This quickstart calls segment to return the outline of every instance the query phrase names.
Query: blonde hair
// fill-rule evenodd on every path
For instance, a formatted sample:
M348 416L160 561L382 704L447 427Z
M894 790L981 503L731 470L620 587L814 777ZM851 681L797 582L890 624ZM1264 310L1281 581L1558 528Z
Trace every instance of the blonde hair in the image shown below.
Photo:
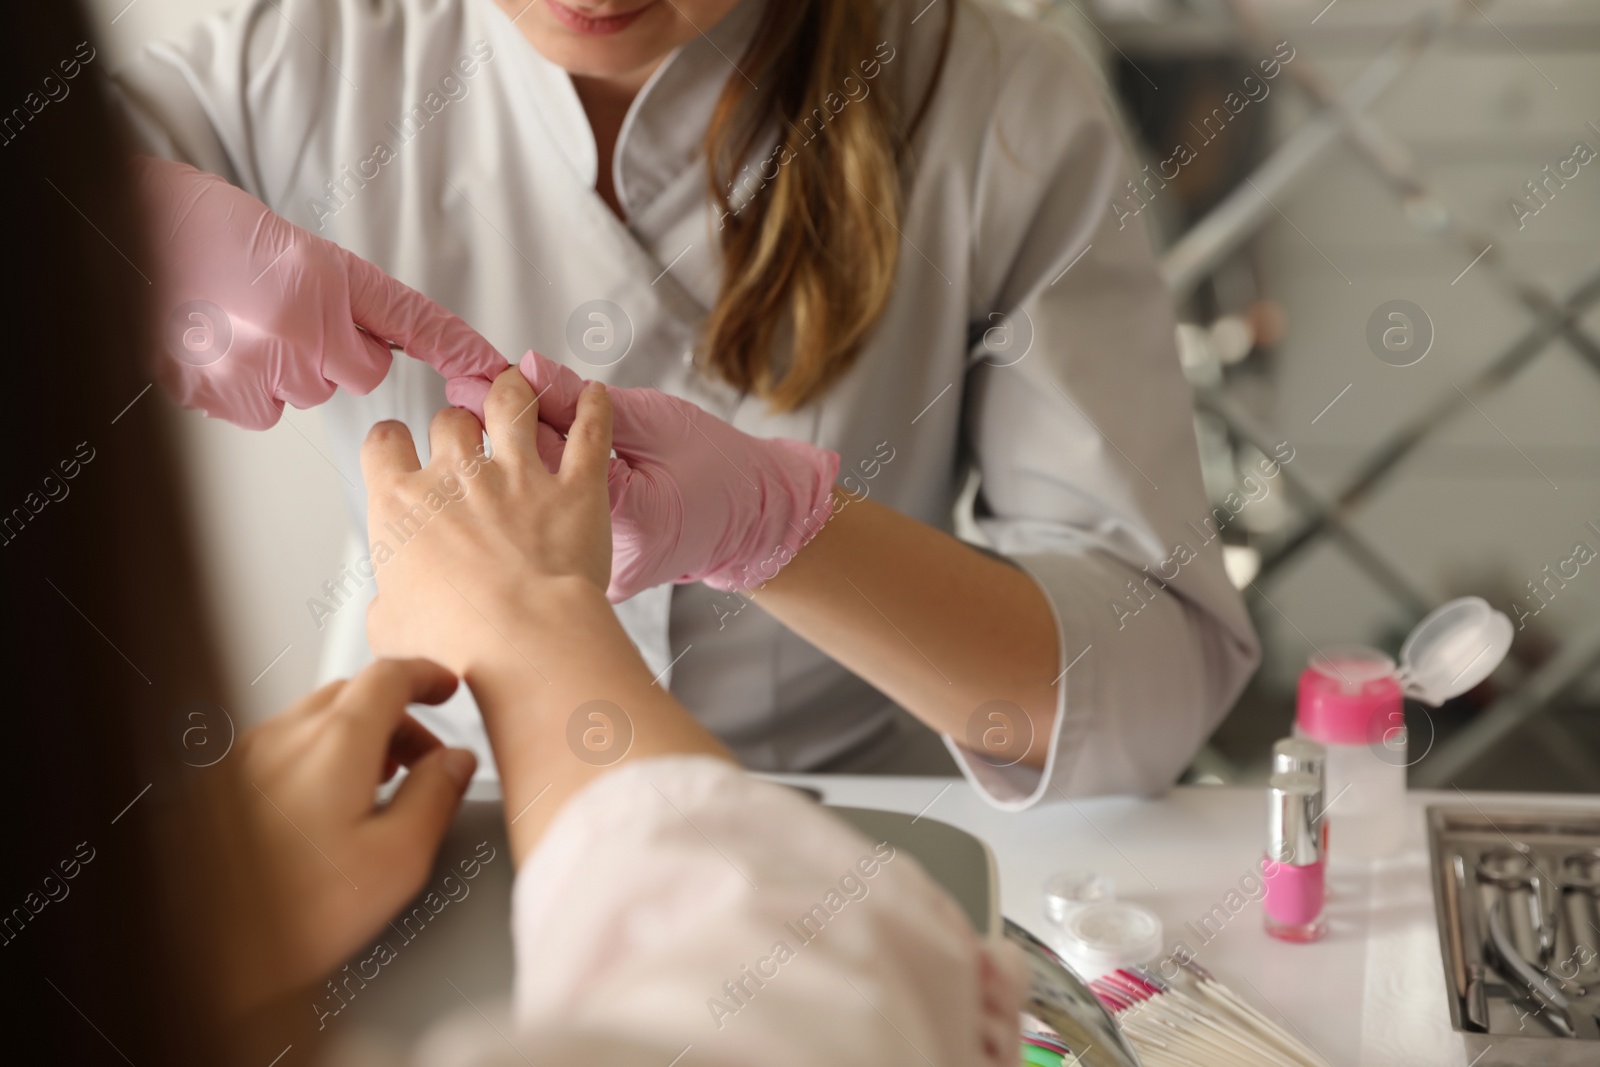
M770 0L756 34L721 93L704 141L710 188L719 222L723 270L720 294L706 321L701 358L709 372L787 412L817 399L852 366L890 299L899 254L903 167L909 144L932 99L950 43L955 0L948 3L940 47L921 100L907 119L890 93L867 85L895 55L884 36L876 0ZM746 160L774 130L778 142L751 175Z

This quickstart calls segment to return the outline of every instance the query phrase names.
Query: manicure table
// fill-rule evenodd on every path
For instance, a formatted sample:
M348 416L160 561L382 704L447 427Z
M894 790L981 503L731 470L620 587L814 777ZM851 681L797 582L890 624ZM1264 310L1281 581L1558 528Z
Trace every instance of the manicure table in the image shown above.
M960 779L781 774L773 779L819 791L828 805L896 811L949 823L986 841L996 860L1002 913L1048 941L1050 928L1042 909L1042 884L1054 871L1085 868L1114 879L1118 897L1145 905L1162 918L1168 950L1181 940L1201 966L1339 1067L1467 1067L1461 1038L1451 1028L1436 915L1430 888L1424 810L1430 804L1497 806L1511 801L1596 811L1600 797L1413 792L1408 795L1404 847L1395 857L1369 865L1338 866L1336 847L1329 877L1328 936L1316 944L1278 943L1264 933L1260 903L1247 899L1265 842L1265 790L1252 787L1180 787L1159 798L1111 797L1047 803L1019 814L995 810ZM453 900L423 927L413 923L395 934L396 957L344 1002L329 995L324 1026L335 1035L406 1044L430 1024L450 1014L504 1011L511 977L508 907L512 870L498 801L476 785L445 843L428 886L433 889L466 858L494 853L459 900Z

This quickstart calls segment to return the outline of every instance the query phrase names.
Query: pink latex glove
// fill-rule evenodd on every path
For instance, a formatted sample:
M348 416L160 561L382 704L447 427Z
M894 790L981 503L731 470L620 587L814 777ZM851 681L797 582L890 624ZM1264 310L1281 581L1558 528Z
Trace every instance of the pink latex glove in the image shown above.
M286 402L304 409L321 403L340 387L358 395L372 391L387 375L393 346L429 363L448 379L447 396L460 392L462 380L490 380L508 362L461 319L350 252L283 219L258 200L219 177L179 163L140 156L134 165L138 188L148 211L157 264L161 341L156 374L175 401L252 430L274 426Z
M613 459L608 479L613 533L613 562L608 598L617 603L657 584L699 582L724 591L754 588L773 577L832 515L832 487L841 461L837 453L795 440L751 437L686 401L653 389L607 387L614 410ZM518 365L539 396L539 448L548 465L559 460L563 434L570 428L584 379L572 370L529 351ZM480 415L487 382L464 382L455 401Z

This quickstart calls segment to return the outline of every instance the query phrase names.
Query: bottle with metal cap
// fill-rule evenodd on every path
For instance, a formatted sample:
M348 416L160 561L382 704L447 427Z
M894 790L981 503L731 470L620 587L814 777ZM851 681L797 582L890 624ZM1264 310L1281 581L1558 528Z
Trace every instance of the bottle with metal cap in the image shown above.
M1326 799L1328 794L1326 773L1327 749L1323 744L1307 737L1291 736L1279 740L1273 745L1271 773L1298 772L1309 773L1316 777ZM1322 850L1325 858L1328 850L1330 821L1326 817L1321 817L1322 833Z
M1268 837L1262 868L1265 895L1262 900L1266 933L1280 940L1303 943L1319 940L1327 931L1323 913L1325 894L1325 871L1322 828L1323 792L1318 776L1302 771L1274 773L1268 785Z
M1307 737L1292 736L1283 738L1274 743L1272 754L1272 774L1291 772L1309 773L1324 781L1327 751L1324 745Z

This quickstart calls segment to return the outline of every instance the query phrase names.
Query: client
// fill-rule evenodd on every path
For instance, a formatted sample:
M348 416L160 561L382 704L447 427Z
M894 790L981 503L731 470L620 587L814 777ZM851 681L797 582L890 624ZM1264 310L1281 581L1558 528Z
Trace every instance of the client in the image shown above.
M326 686L237 740L229 734L161 392L148 390L148 242L128 196L130 170L93 67L79 89L10 144L0 172L7 231L4 301L15 402L4 423L3 499L34 515L0 555L13 764L0 785L8 818L2 980L15 1042L37 1063L300 1063L317 1053L320 1023L307 993L371 941L423 887L473 768L470 753L446 748L406 714L407 704L442 701L463 678L483 708L502 775L516 877L513 904L516 979L510 1027L487 1022L419 1043L410 1061L488 1064L994 1064L1016 1061L1016 959L972 934L954 903L908 858L860 837L791 791L750 778L649 674L605 598L612 555L606 494L611 407L600 387L585 391L556 472L539 459L535 395L514 369L497 379L483 401L490 453L474 416L452 409L434 419L426 468L399 423L374 426L363 451L380 591L369 621L381 660L351 680ZM1 46L0 90L22 100L38 56L69 56L89 35L76 3L19 8ZM601 768L583 731L593 721L628 732L625 753ZM378 551L379 530L422 505L427 527L391 552ZM28 502L66 460L79 463L68 494L45 512ZM379 784L402 764L409 772L387 803L374 800ZM194 730L212 730L216 749L195 760Z

